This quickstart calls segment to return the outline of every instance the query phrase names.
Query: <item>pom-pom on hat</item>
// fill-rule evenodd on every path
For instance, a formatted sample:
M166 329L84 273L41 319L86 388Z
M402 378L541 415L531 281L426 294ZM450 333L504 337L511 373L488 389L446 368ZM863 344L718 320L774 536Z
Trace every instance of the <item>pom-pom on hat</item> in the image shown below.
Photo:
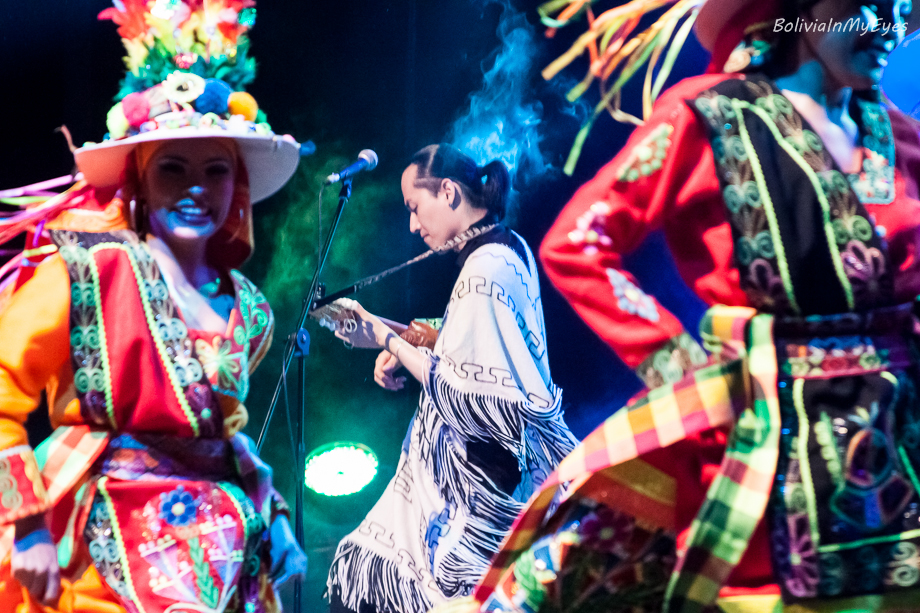
M254 98L242 89L255 77L255 62L249 55L248 30L255 24L255 0L113 0L115 6L100 12L99 19L110 19L116 23L127 53L125 60L127 71L114 105L106 117L108 133L102 143L88 143L74 152L77 165L89 184L99 187L110 187L123 182L127 158L139 143L170 139L219 137L235 139L249 175L251 202L259 202L279 190L293 174L299 161L299 145L292 136L274 134Z

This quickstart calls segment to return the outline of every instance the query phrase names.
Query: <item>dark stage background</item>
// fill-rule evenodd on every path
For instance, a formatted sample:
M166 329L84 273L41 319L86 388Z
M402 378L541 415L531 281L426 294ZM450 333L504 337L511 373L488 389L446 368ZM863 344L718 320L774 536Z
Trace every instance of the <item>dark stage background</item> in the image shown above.
M361 148L371 148L380 155L379 168L355 179L354 195L342 222L324 279L331 291L423 252L425 244L408 232L408 215L401 203L399 177L409 156L423 145L448 140L515 162L518 211L513 225L534 249L570 195L622 146L631 129L603 117L592 131L574 177L566 177L559 171L589 104L568 104L563 92L583 76L587 64L581 60L556 83L544 83L538 71L568 47L579 27L548 40L537 22L536 3L519 0L388 0L322 3L288 0L261 0L251 40L260 73L250 89L276 131L315 141L318 153L303 160L296 177L279 194L256 206L256 253L243 270L265 291L277 314L276 343L254 378L248 404L251 420L246 432L257 437L279 372L283 340L294 324L315 263L318 225L317 193L322 177L350 162ZM114 24L95 20L109 0L56 0L50 3L1 1L0 6L0 190L67 174L73 161L56 127L66 123L78 143L103 138L106 115L122 74L122 48ZM348 351L327 332L309 323L313 344L309 360L306 433L308 450L335 439L363 442L377 451L382 467L375 483L356 500L333 505L308 496L305 520L310 570L305 592L304 611L322 611L326 571L338 540L356 526L394 472L402 440L417 404L418 385L394 394L378 388L372 380L374 352ZM638 381L544 280L543 296L551 363L556 383L564 389L568 423L581 438L639 389ZM457 271L450 256L445 256L393 277L357 296L372 311L395 320L441 316ZM703 306L673 273L660 235L653 234L626 262L646 287L694 331ZM275 415L263 456L275 469L276 485L290 499L302 477L295 468L284 408ZM704 71L707 56L691 38L670 81ZM640 78L624 94L625 108L639 114ZM333 214L337 189L326 190L322 215L327 228ZM47 427L34 418L30 430L38 443ZM292 592L287 585L282 594L289 607Z

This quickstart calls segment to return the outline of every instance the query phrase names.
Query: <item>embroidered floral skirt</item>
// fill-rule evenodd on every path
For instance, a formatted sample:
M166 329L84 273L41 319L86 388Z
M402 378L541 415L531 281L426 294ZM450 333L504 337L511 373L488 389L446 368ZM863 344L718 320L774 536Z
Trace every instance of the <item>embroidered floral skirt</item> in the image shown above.
M175 611L260 613L277 609L273 593L267 581L263 547L264 521L234 478L233 455L227 441L157 437L140 440L123 434L112 441L101 462L101 475L95 482L96 490L86 516L83 537L93 564L127 612L170 613Z

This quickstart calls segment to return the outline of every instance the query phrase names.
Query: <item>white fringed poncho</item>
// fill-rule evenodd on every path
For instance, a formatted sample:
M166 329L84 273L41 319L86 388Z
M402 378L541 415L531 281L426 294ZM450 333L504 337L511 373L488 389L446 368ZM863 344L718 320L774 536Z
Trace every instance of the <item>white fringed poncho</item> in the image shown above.
M355 612L363 600L381 612L420 613L445 600L471 593L526 500L577 442L563 421L560 390L551 381L537 270L533 255L519 236L501 226L468 243L464 251L471 250L456 281L437 343L429 355L428 370L418 408L405 441L395 477L359 527L339 543L327 584ZM495 442L516 458L522 479L512 496L500 489L479 466L467 461L467 442ZM493 242L498 236L508 244Z

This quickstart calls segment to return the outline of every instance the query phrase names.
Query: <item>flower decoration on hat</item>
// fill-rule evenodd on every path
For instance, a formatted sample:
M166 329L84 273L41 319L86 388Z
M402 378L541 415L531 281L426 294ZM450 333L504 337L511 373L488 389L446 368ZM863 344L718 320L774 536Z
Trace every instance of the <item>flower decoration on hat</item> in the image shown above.
M100 12L99 18L115 21L127 53L124 59L127 71L116 99L118 103L108 112L108 139L119 139L154 130L189 127L271 134L271 129L254 98L242 89L255 78L255 60L248 56L249 44L247 33L255 22L255 0L113 0L114 6Z
M183 105L191 103L197 99L205 90L205 80L201 77L193 73L177 71L168 75L164 84L166 98L171 102Z
M103 10L99 15L99 19L110 19L119 26L118 30L127 51L125 62L128 70L119 98L133 91L141 91L163 82L169 74L176 70L186 70L207 78L220 78L238 91L255 78L255 61L248 57L249 43L247 32L255 23L255 0L114 0L114 7Z

